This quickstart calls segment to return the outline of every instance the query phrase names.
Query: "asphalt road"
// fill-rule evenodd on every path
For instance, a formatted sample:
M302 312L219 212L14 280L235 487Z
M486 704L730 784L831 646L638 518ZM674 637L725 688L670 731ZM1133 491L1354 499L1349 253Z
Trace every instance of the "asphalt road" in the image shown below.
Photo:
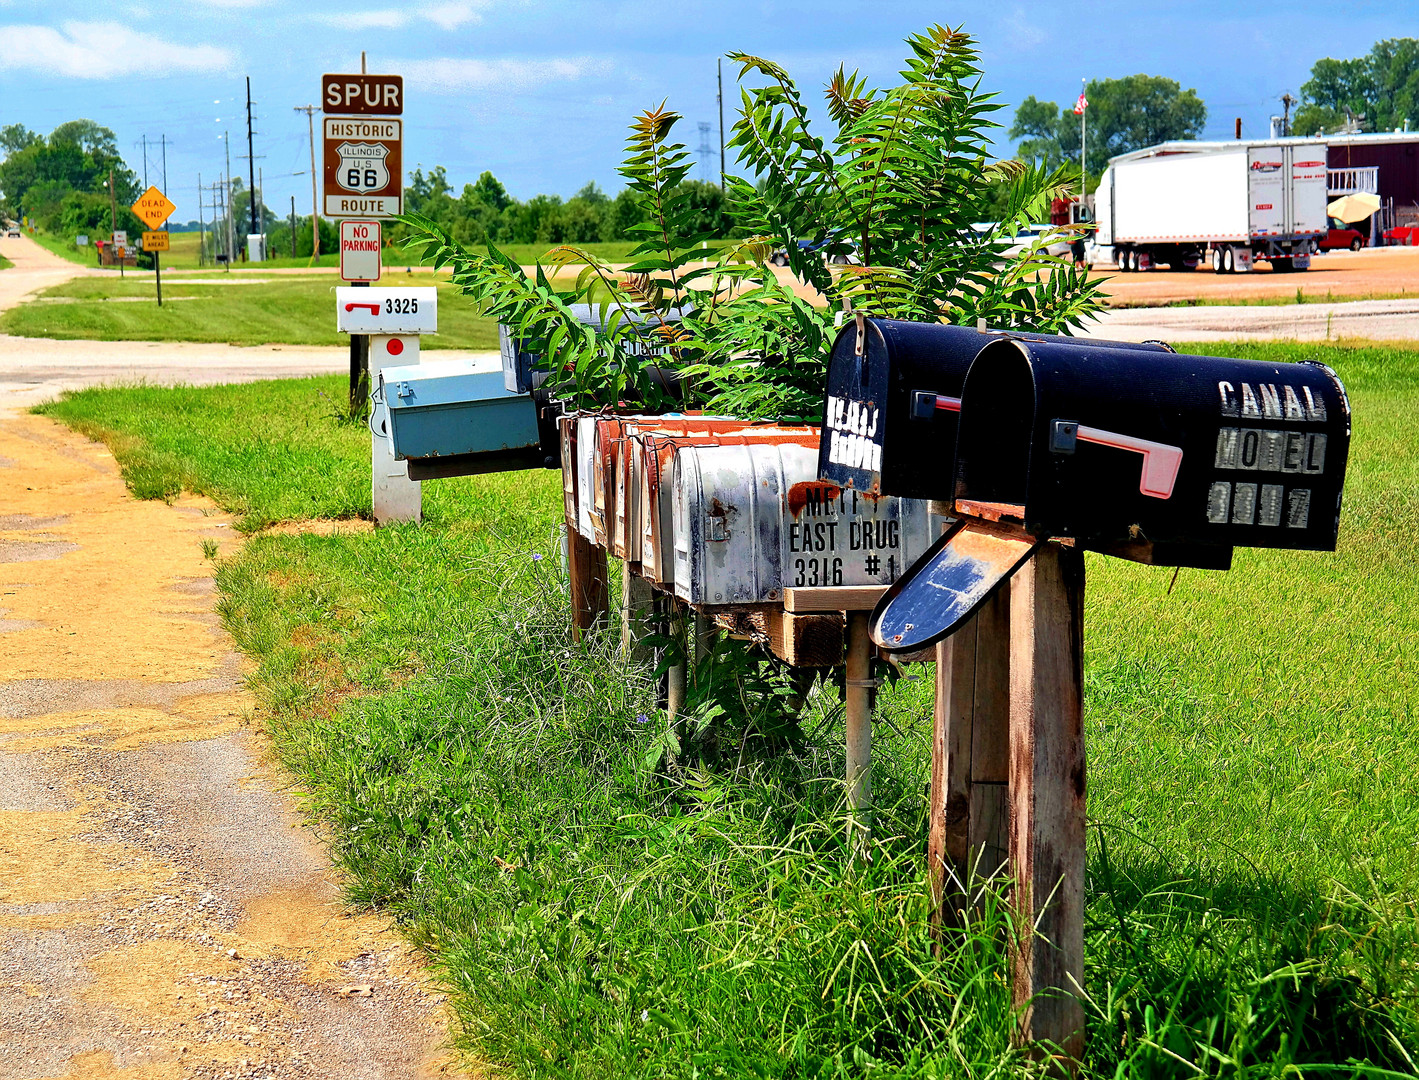
M279 346L244 347L221 344L158 342L110 342L25 338L0 334L0 411L26 408L66 390L116 382L203 385L348 372L348 350L340 347ZM0 273L0 312L49 288L77 277L105 273L61 259L27 238L11 241L0 237L0 253L16 264ZM496 358L497 353L439 350L437 360Z

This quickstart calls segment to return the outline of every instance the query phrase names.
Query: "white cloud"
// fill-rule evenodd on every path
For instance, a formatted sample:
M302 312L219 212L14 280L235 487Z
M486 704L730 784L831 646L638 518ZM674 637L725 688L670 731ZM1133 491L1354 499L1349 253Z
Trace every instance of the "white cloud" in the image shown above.
M24 25L0 26L0 40L5 42L6 68L86 79L104 79L192 72L209 73L234 68L235 58L231 51L214 46L167 41L114 22L89 22L67 21L58 29L46 26Z
M492 88L507 90L524 89L554 82L570 82L609 74L613 68L608 60L594 57L569 57L545 59L474 59L442 58L426 60L405 60L390 64L391 69L402 71L410 87L436 93L453 93Z
M390 8L322 14L313 17L318 21L344 30L381 29L400 29L419 21L426 21L446 31L452 31L466 24L481 22L483 10L489 6L489 0L448 0L444 2L415 7Z

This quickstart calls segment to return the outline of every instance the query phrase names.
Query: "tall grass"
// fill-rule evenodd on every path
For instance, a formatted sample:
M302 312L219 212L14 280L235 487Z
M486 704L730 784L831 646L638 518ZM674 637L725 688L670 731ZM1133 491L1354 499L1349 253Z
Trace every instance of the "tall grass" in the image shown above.
M933 950L923 867L931 701L929 668L880 691L875 747L877 830L869 864L846 859L841 706L831 686L810 694L798 749L731 768L652 769L661 729L648 670L628 663L606 635L573 643L553 528L560 503L556 476L534 473L430 484L435 523L339 537L258 535L218 569L223 619L258 666L252 678L275 742L325 826L355 902L383 907L436 957L469 1052L522 1076L1021 1076L1037 1068L1010 1047L1009 906L987 889L978 921ZM1419 774L1413 670L1419 631L1419 431L1419 354L1381 350L1261 346L1235 350L1274 359L1323 358L1341 369L1356 409L1356 431L1339 553L1240 552L1231 574L1183 570L1169 593L1170 573L1090 556L1086 619L1090 813L1086 940L1087 1076L1391 1076L1415 1071ZM218 443L232 432L192 405L208 393L235 417L248 416L240 395L282 418L264 425L267 454L202 452L184 463L204 489L258 519L351 484L363 437L322 420L308 382L292 388L76 395L51 411L110 436L121 458L145 452L158 472L202 436ZM266 461L289 455L302 462L282 491Z

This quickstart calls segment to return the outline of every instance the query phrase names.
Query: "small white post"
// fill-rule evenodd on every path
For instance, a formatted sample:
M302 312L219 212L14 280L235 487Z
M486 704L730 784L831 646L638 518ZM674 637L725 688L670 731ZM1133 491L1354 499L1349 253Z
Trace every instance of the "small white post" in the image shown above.
M396 460L388 430L388 413L384 402L375 402L372 408L371 422L372 472L372 498L376 525L421 521L422 503L421 481L409 480L406 461ZM405 366L419 363L419 337L415 335L370 335L369 367L371 387L378 387L380 371L385 367Z

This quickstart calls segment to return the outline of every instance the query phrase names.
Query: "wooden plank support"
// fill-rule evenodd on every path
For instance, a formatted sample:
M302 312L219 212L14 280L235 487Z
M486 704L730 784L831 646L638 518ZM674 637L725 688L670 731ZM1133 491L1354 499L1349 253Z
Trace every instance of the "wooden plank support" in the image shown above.
M865 857L871 830L871 764L872 740L870 680L872 647L868 631L869 612L859 610L846 613L847 637L845 701L847 803L852 820L852 849L854 858Z
M796 667L834 667L844 663L844 621L841 613L797 614L775 610L766 613L766 626L769 648L774 655Z
M1050 1062L1050 1071L1060 1076L1077 1074L1084 1042L1083 985L1086 769L1082 725L1083 556L1080 550L1047 543L1016 575L1010 584L1010 848L1018 931L1014 959L1014 1000L1019 1013L1018 1039Z
M609 576L606 552L581 535L576 528L574 520L568 520L567 527L568 570L572 605L574 638L579 641L586 632L599 625L605 626L609 611Z
M800 613L843 611L857 611L870 612L887 590L887 586L849 586L806 588L784 588L784 609L789 612Z
M975 885L1006 872L1009 853L1008 831L1010 590L1008 585L996 592L964 627L936 646L937 671L928 844L929 872L934 903L933 927L964 926L969 919Z

